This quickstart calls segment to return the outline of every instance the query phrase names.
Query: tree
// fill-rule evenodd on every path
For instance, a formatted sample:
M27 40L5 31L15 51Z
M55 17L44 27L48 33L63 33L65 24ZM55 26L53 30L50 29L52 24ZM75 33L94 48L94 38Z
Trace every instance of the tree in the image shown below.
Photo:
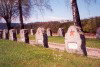
M30 11L30 0L18 0L18 7L19 13L20 25L21 25L20 28L23 29L24 29L24 28L23 15L25 17L29 15Z
M77 0L70 0L72 9L73 20L76 26L79 26L83 32L82 24L81 23L80 16L77 4ZM86 3L90 5L91 2L96 2L96 0L84 0Z
M76 26L80 27L81 29L81 31L83 31L82 26L80 19L79 11L78 8L77 4L77 0L70 0L72 9L73 20ZM81 48L83 51L85 56L87 56L86 47L85 48L86 43L85 36L81 34L80 37L82 39L82 43L81 46L82 44Z
M29 16L30 9L32 8L36 8L40 10L41 13L44 9L44 8L52 10L50 5L49 4L49 0L18 0L18 4L19 16L21 27L21 29L24 29L24 25L23 18L24 15Z
M82 26L80 18L79 12L77 4L77 0L70 0L72 9L73 20L76 26L79 26L82 30Z
M17 1L13 0L0 0L0 16L5 19L8 30L12 29L11 28L11 20L12 16L14 16L17 10L16 7L16 3L15 2Z

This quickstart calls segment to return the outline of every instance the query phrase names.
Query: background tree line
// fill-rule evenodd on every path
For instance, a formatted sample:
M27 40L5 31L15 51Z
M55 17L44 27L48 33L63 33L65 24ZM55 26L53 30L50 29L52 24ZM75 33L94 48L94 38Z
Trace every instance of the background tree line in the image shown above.
M51 22L41 22L29 23L25 25L25 28L30 29L35 29L35 30L39 27L43 27L47 29L47 28L51 28L51 29L55 34L57 32L58 28L64 28L65 32L66 32L69 26L74 24L73 21L61 23L58 21L53 21ZM100 28L100 17L95 17L93 18L85 19L81 20L82 24L83 30L85 33L96 33L96 30L99 26ZM18 28L18 27L17 26L17 28Z

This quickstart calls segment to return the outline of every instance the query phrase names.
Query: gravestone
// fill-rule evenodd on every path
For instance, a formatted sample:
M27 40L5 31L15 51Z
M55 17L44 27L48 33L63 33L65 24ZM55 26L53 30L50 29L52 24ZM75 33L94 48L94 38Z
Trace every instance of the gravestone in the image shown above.
M11 29L9 32L9 40L16 41L17 41L17 38L16 33L17 33L15 29Z
M35 30L34 29L30 29L30 35L35 35Z
M20 32L20 39L22 42L29 43L29 38L28 34L29 34L27 29L21 29Z
M63 37L65 36L64 29L63 28L59 28L57 33L59 37L60 36L64 36Z
M40 28L40 26L37 30L36 35L35 33L36 37L36 43L42 45L46 48L48 48L48 37L44 28Z
M100 27L98 28L97 29L96 34L96 38L100 39Z
M9 39L9 34L8 29L4 29L3 32L3 39Z
M4 31L0 30L0 39L2 39L3 32Z
M47 36L52 36L52 32L50 28L48 28L47 31Z
M82 31L80 30L82 29L77 26L70 26L68 29L67 33L65 35L65 44L67 52L72 53L77 53L85 55L87 55L86 47L85 46L86 44L84 35Z

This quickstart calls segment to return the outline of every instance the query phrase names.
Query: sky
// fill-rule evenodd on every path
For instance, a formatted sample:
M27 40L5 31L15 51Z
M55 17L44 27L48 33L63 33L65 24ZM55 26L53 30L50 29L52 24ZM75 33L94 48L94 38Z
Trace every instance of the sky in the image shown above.
M47 10L46 9L42 15L40 12L37 12L31 11L31 15L27 22L36 22L41 21L39 22L44 21L49 21L53 20L51 21L60 20L72 20L73 16L72 18L72 14L70 4L70 0L50 0L50 4L53 11ZM99 8L100 4L100 0L97 0L95 4L95 2L93 2L89 5L86 1L85 3L84 0L76 0L78 1L78 5L80 16L81 19L90 18L91 17L100 16L100 6Z
M72 18L72 13L70 4L70 0L50 0L49 4L51 5L52 11L48 10L44 10L44 12L42 13L38 11L34 11L33 9L31 10L30 17L28 19L24 20L24 23L41 22L53 21L66 20L72 20L73 16ZM90 18L91 17L100 16L100 6L99 8L100 4L100 0L96 0L96 3L92 2L90 5L86 2L84 2L84 0L77 0L79 10L80 16L81 19ZM14 22L19 22L18 19L11 21L13 22L16 23ZM87 1L89 0L86 0Z

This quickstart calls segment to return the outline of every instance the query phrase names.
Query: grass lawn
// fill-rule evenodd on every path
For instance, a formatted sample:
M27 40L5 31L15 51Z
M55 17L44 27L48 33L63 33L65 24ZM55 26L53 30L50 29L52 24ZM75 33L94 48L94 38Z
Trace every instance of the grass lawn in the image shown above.
M89 47L96 48L100 48L100 39L86 39L86 46ZM58 43L64 44L64 37L56 36L52 36L51 38L51 35L48 39L49 42Z
M64 44L64 37L58 36L49 36L48 39L49 42L57 43Z
M96 48L100 48L100 39L86 39L86 46L89 47ZM64 37L58 36L49 36L48 38L48 42L57 43L64 44ZM29 39L31 40L35 40L35 35L29 35ZM19 37L21 36L17 35L18 38L21 38Z
M4 40L0 40L0 67L100 67L100 60L98 59L94 59L81 56L73 54L69 54L66 52L61 52L54 50L52 50L38 46L31 46L28 44L17 42L17 43L13 41Z

